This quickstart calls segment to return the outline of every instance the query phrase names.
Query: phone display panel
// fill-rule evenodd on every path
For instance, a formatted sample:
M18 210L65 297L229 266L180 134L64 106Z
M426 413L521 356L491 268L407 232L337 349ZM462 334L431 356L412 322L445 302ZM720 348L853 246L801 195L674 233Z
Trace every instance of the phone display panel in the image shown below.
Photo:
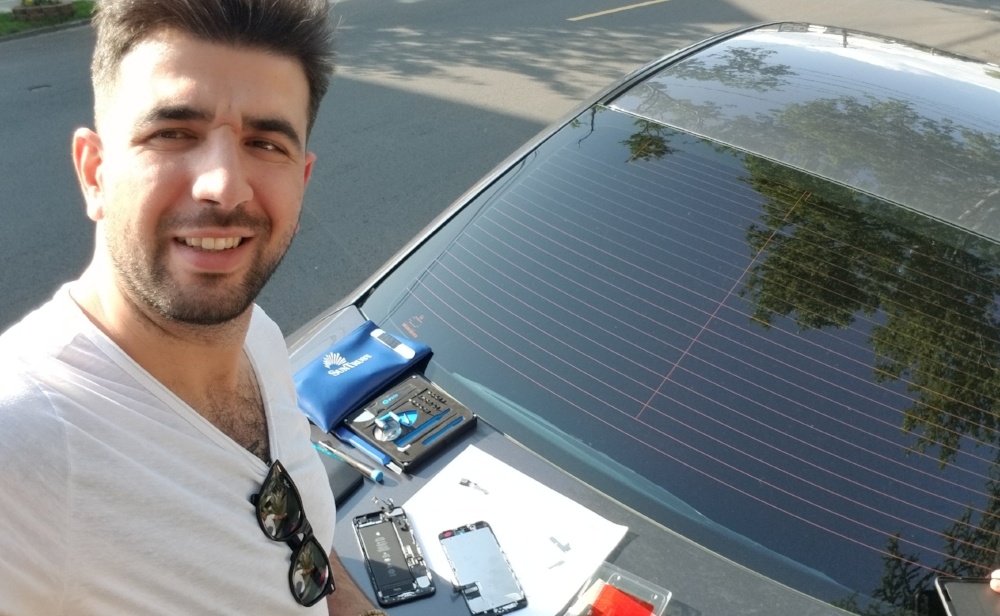
M525 607L527 603L527 598L492 530L488 523L480 521L476 523L439 533L439 540L455 576L457 590L462 593L473 616L495 616Z

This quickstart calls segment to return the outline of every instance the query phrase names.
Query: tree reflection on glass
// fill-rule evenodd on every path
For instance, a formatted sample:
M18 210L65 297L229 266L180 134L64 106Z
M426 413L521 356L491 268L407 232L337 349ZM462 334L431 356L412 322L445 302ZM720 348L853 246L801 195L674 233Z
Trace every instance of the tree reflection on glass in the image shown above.
M795 74L787 64L770 62L777 52L762 46L756 47L751 46L741 47L725 47L719 52L703 54L697 58L684 60L671 70L672 75L679 78L723 84L729 87L762 92L779 88L785 85L787 78Z
M695 83L700 82L721 83L732 88L757 92L763 92L781 87L786 77L792 75L788 65L769 63L774 51L754 47L746 48L736 47L694 59L686 59L671 69L669 84L653 78L640 84L626 96L635 102L635 113L654 118L666 114L670 119L670 124L684 126L696 131L704 127L716 124L728 114L725 105L711 99L695 101L688 96L689 92L682 88L675 87L677 83L690 82Z
M767 328L778 318L790 318L800 330L849 327L859 318L867 319L876 382L902 381L912 401L904 411L902 429L916 436L912 449L936 455L942 467L952 463L961 448L998 445L996 405L1000 395L1000 335L996 300L1000 282L998 246L993 242L842 187L833 188L814 177L762 159L746 157L747 181L766 199L760 219L746 231L753 261L741 295L750 301L753 321ZM936 563L920 562L920 556L903 552L898 535L886 540L883 585L871 595L886 604L859 605L855 597L841 606L870 615L909 614L937 574L982 575L996 564L998 483L992 478L985 487L989 504L984 508L969 507L944 533L946 558Z
M639 130L629 136L630 137L621 143L628 148L631 154L628 161L658 159L675 151L669 147L666 135L672 131L662 125L637 118L635 124Z
M1000 135L934 116L901 99L841 95L785 104L768 112L753 112L697 94L699 82L714 92L722 88L741 95L779 90L798 77L773 48L732 46L697 59L685 60L639 86L623 105L644 116L707 132L723 143L754 143L756 151L770 152L786 164L748 156L745 161L751 185L768 199L762 219L747 232L752 254L762 256L751 271L743 295L753 302L754 319L765 326L778 316L792 316L800 328L847 327L859 314L877 320L872 333L877 380L903 380L914 401L904 418L902 429L917 435L915 449L922 452L936 445L942 465L954 459L963 435L986 444L997 444L997 417L991 410L1000 393L1000 345L995 304L998 246L918 214L910 214L901 225L899 211L861 193L800 172L794 168L837 169L838 177L854 177L858 186L901 202L930 204L922 212L963 224L987 236L1000 228ZM655 123L646 121L628 144L635 157L650 157Z
M909 394L910 405L903 410L902 430L914 436L911 450L936 456L942 468L952 463L963 446L983 449L1000 445L996 407L1000 394L1000 335L997 299L1000 288L1000 247L995 242L868 195L769 160L714 146L739 158L745 169L744 180L763 198L760 218L745 231L752 262L740 295L749 302L752 322L767 329L778 319L790 319L800 331L849 327L864 319L861 329L869 336L874 381L883 383L900 382ZM941 533L944 544L937 562L921 562L921 555L907 552L900 534L887 537L882 556L884 571L881 586L872 592L872 601L851 597L838 602L839 607L870 616L913 614L938 574L981 576L996 565L1000 534L1000 482L993 476L983 490L987 505L970 506ZM636 132L621 143L631 152L630 161L650 161L670 155L669 132L656 123L638 119ZM947 141L946 131L926 118L916 123L943 148L970 148L963 156L975 157L992 140L985 136L967 135ZM905 106L883 111L906 115ZM894 123L898 130L913 118ZM798 118L810 116L795 108Z
M838 194L817 194L809 176L757 158L748 162L751 185L768 198L761 221L747 231L751 253L762 255L750 272L743 295L752 301L755 321L767 326L778 315L792 317L800 328L846 327L860 314L875 318L870 339L875 353L874 367L877 380L903 379L914 398L901 427L918 435L915 446L920 452L936 444L942 465L954 459L963 435L987 444L997 444L997 418L992 408L1000 393L1000 342L995 299L1000 281L996 268L997 246L911 213L908 226L891 223L867 197L842 188Z

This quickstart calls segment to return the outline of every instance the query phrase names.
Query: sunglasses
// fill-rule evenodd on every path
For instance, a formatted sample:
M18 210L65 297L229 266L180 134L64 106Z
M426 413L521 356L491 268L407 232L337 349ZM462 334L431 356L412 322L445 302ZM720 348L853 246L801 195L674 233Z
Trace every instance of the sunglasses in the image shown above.
M274 460L259 493L250 497L250 501L256 508L257 519L261 529L269 539L286 543L292 548L292 555L288 578L291 591L297 602L304 606L311 606L335 590L330 562L325 550L314 536L303 509L301 497L291 477L278 460Z

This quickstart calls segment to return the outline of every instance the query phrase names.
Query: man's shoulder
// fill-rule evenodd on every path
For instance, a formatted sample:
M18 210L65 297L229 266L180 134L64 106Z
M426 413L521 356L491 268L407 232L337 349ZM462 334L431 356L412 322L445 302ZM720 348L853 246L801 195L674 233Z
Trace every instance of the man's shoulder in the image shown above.
M247 342L252 347L261 347L270 351L274 351L276 346L286 350L284 338L280 329L276 322L272 320L260 306L255 304L253 310L250 325L247 336Z
M0 413L4 413L9 409L36 407L40 404L45 404L46 396L40 377L50 370L48 358L53 355L45 350L49 342L41 336L32 335L33 326L25 322L33 315L25 319L0 335Z
M285 390L292 401L290 405L295 406L294 399L295 394L294 387L286 342L278 325L265 314L263 310L256 306L254 312L247 338L246 348L255 363L258 373L258 379L262 379L268 382L267 389L271 390L272 394L277 392L280 388Z
M77 320L81 315L70 310L75 307L65 288L58 291L54 297L25 316L0 335L0 362L12 361L30 364L45 356L51 356L69 344L78 332Z
M66 434L66 425L60 413L53 403L52 392L24 366L13 365L9 362L0 362L0 451L0 459L7 469L13 464L33 468L39 459L63 451Z
M32 375L32 367L19 359L13 358L0 357L0 409L12 406L22 406L26 403L33 402L37 404L46 402L47 395L37 378Z
M13 413L23 417L26 413L36 421L46 416L57 417L56 401L62 398L57 394L73 383L74 375L92 370L99 364L100 352L87 337L85 317L80 313L64 288L52 299L32 312L0 335L0 410L9 420Z

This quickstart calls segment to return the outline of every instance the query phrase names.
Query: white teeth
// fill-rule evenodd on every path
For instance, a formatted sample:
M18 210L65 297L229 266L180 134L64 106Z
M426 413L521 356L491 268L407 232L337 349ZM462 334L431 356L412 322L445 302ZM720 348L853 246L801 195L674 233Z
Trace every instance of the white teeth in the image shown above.
M191 247L198 248L205 250L221 250L233 248L241 243L242 237L230 237L228 238L184 238L185 244Z

